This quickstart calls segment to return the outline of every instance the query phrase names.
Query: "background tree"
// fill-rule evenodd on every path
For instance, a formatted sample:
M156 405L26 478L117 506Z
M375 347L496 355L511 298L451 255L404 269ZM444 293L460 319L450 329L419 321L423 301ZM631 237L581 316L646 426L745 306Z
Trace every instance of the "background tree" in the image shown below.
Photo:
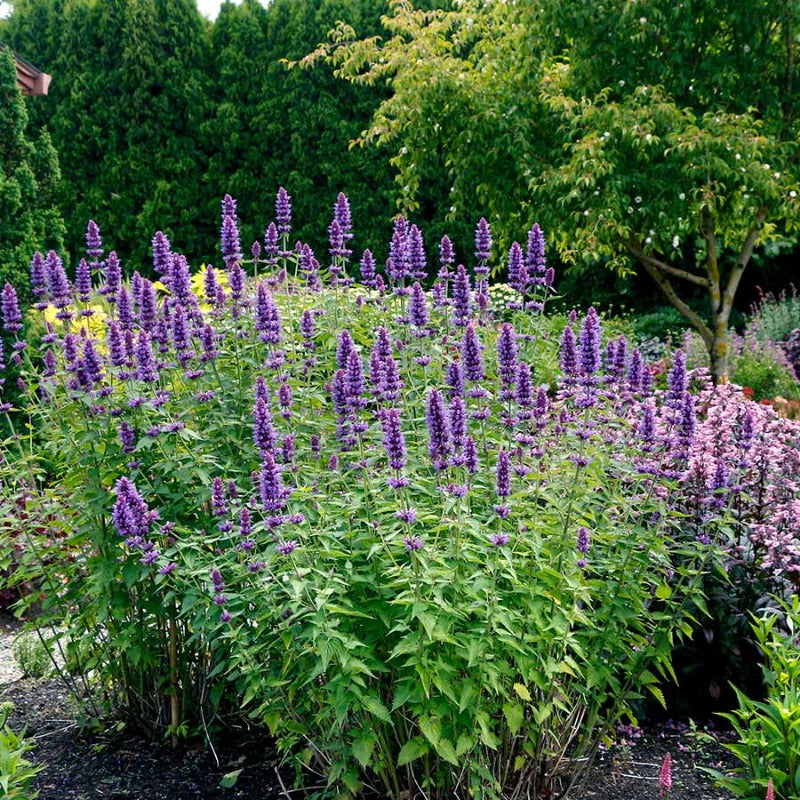
M60 247L63 243L64 223L54 203L53 195L59 176L58 160L47 131L43 129L35 139L27 128L28 115L25 100L17 84L15 61L10 50L6 48L0 50L0 287L7 281L13 282L21 291L26 286L30 259L34 251Z
M795 235L797 220L797 67L794 52L798 1L729 0L725 2L656 0L647 4L596 4L588 0L491 3L465 0L454 9L423 12L407 0L392 0L389 40L356 39L354 29L342 24L309 61L330 58L341 76L356 82L387 82L392 95L381 105L366 138L390 147L398 154L394 162L412 199L414 166L426 148L442 148L457 198L466 199L473 185L491 210L500 238L505 244L536 219L545 222L561 255L583 269L601 263L625 272L636 259L704 339L717 378L727 373L727 324L738 285L757 245ZM708 313L696 313L674 281L707 291Z

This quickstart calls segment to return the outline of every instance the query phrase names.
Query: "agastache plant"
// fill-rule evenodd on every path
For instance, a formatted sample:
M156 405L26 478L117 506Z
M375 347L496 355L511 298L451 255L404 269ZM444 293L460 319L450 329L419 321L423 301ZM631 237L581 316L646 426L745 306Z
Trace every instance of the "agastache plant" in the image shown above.
M364 253L359 268L365 283L343 292L354 219L343 199L334 205L335 269L321 268L307 245L284 242L292 226L289 196L279 190L273 227L253 264L241 261L235 201L224 198L219 227L225 269L198 276L162 233L153 238L153 262L166 292L139 276L109 282L111 254L90 288L82 274L73 287L56 252L32 261L37 305L47 303L35 345L18 352L26 392L1 397L16 434L3 443L2 484L31 494L24 513L37 514L51 493L59 503L59 536L50 524L20 526L13 503L1 513L32 536L34 585L43 586L40 614L68 633L69 649L91 666L99 698L119 698L128 716L156 735L177 736L232 708L269 727L283 755L324 776L329 791L349 797L366 790L397 800L424 791L431 799L565 797L580 778L605 735L669 669L670 648L689 631L706 576L739 558L788 591L800 583L797 531L799 426L744 398L736 387L714 387L682 372L680 354L665 384L656 382L642 356L617 337L611 346L593 309L552 336L529 299L542 300L551 289L539 231L513 253L514 307L494 310L483 294L493 258L489 225L478 223L475 251L477 287L443 238L436 294L425 292L423 231L402 217L387 231L387 272ZM2 298L2 324L13 340L25 315L6 290ZM281 274L248 275L273 257Z

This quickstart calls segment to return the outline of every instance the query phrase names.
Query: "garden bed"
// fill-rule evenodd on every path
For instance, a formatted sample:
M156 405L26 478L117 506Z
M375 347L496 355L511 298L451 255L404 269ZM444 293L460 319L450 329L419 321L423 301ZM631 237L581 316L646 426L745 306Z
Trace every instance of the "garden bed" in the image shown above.
M267 800L305 796L305 791L293 789L291 769L282 768L269 742L253 730L228 732L214 743L218 761L203 742L171 748L167 743L153 742L114 728L100 734L80 733L74 705L61 683L53 679L22 679L0 687L0 702L9 701L15 705L10 721L14 728L26 727L29 738L34 742L33 760L46 766L34 784L40 793L37 800L88 800L100 797L109 800L229 800ZM574 800L655 800L658 796L658 774L666 752L672 753L673 791L669 800L727 800L731 795L717 790L698 767L726 764L727 754L719 743L699 742L692 732L682 729L654 728L626 737L610 751L601 754L582 790L572 796ZM225 789L221 784L226 775L239 772L234 786Z

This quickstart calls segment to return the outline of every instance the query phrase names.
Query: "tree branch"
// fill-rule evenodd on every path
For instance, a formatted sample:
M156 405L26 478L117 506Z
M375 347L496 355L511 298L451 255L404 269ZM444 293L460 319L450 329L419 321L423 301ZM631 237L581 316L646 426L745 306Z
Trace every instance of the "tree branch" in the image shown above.
M713 346L714 337L712 332L699 314L698 314L679 297L665 274L649 260L641 260L643 267L654 280L670 302L692 325L698 332L710 353ZM629 245L631 252L636 255L634 248Z
M744 272L751 258L760 230L760 223L764 220L765 212L761 209L757 216L758 224L749 230L736 263L732 269L722 299L721 315L727 320L733 305L734 298Z
M643 249L636 239L632 238L629 243L629 248L633 255L642 262L647 261L651 263L655 268L663 272L703 287L708 287L708 281L705 277L697 275L688 271L679 269L663 262L650 255L644 253Z

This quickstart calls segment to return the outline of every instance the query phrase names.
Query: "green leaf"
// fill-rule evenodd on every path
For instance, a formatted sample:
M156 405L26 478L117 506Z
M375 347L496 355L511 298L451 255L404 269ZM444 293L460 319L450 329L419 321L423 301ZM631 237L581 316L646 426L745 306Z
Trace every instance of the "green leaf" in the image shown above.
M503 705L503 712L512 735L516 735L521 728L524 720L524 708L518 703L513 703L509 702Z
M232 771L225 774L220 781L220 787L225 789L232 788L236 784L240 774L243 770L239 768L238 770Z
M365 736L361 736L354 741L352 747L352 751L354 756L361 766L366 769L368 766L376 743L376 739L374 735L369 735Z
M389 711L379 698L373 695L365 695L360 699L361 703L364 708L383 722L392 723L392 718Z
M401 767L428 753L430 748L429 744L421 737L415 737L407 742L402 748L398 756L397 766Z
M524 684L520 683L515 683L513 687L517 695L523 700L529 703L532 699L531 695L528 689Z

